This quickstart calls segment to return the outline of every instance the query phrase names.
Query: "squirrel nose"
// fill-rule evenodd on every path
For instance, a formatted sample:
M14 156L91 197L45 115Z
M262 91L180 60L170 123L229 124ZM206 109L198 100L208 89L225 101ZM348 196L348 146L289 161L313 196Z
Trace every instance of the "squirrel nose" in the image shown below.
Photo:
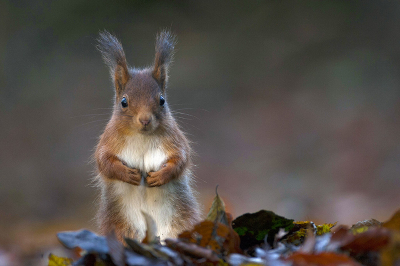
M152 119L147 118L143 119L145 118L139 118L140 123L144 126L146 126L150 124L151 120Z

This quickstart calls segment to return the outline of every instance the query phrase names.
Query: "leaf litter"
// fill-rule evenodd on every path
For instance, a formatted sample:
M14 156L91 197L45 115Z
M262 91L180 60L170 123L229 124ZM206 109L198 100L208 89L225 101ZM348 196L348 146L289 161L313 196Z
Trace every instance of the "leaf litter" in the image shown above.
M233 220L232 216L225 211L225 204L217 192L206 219L196 225L190 230L183 232L175 239L166 239L165 243L161 243L158 237L156 224L149 214L142 212L147 227L146 236L142 241L126 238L125 243L121 243L112 231L108 236L100 236L87 230L57 233L58 240L67 248L76 251L82 256L75 261L69 258L61 258L53 254L49 255L49 266L98 266L179 265L253 266L258 265L283 266L313 266L317 265L326 266L353 266L360 265L375 266L380 265L385 266L400 265L400 209L388 221L382 222L372 219L359 222L350 227L341 225L336 227L337 222L317 225L310 221L296 221L278 215L271 211L261 210L255 213L246 213Z

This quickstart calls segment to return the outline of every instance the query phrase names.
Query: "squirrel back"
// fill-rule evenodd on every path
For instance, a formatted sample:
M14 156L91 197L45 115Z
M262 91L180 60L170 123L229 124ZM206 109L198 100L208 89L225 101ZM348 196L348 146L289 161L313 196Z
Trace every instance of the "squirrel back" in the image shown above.
M101 190L100 210L98 214L101 234L106 234L114 229L120 239L127 237L143 238L145 233L145 222L140 211L145 211L155 220L159 234L162 239L169 237L176 237L178 233L193 226L199 219L200 213L192 185L193 177L191 171L191 149L188 141L173 117L169 108L166 93L168 81L168 66L172 59L175 38L169 32L163 31L156 38L156 53L154 66L150 68L138 69L128 67L124 51L120 42L112 35L107 32L100 33L98 49L102 52L104 61L109 67L115 90L113 114L104 131L97 146L95 154L98 171L97 177Z

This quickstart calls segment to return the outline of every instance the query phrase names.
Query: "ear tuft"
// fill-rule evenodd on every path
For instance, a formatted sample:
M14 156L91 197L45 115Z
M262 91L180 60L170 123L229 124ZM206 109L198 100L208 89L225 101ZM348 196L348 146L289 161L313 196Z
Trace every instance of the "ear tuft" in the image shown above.
M121 91L124 86L127 82L129 78L128 66L126 60L125 54L122 46L118 39L107 31L102 31L104 32L100 32L100 37L96 40L98 41L97 48L101 53L104 61L108 66L110 70L110 75L114 81L117 92Z
M168 68L173 59L174 47L176 43L176 39L174 35L169 32L164 30L160 32L157 36L156 40L155 53L155 59L154 68L152 73L154 78L158 81L164 91L168 78Z

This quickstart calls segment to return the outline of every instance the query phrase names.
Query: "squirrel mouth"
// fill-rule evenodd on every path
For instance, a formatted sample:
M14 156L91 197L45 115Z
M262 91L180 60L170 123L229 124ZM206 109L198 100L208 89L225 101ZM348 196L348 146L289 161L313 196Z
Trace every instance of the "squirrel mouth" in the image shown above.
M140 131L143 132L150 132L151 131L151 127L149 126L143 126Z

